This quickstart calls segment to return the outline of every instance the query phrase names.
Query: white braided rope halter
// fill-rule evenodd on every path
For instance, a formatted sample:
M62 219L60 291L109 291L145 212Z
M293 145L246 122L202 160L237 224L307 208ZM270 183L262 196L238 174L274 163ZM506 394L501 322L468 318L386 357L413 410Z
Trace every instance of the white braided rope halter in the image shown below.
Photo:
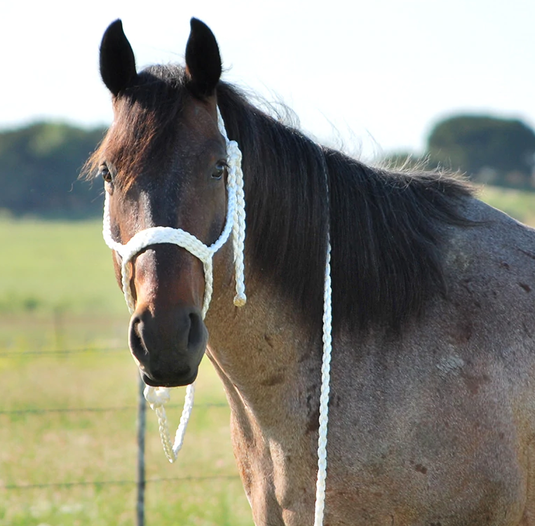
M218 111L218 124L220 132L225 139L227 147L228 168L227 187L227 215L224 229L217 241L208 247L193 235L183 230L166 227L153 227L138 232L124 246L114 240L111 231L109 198L107 192L104 206L103 235L106 244L120 255L122 260L122 289L131 315L135 311L135 305L130 284L131 279L129 261L146 246L163 243L175 244L187 250L203 263L205 282L204 300L201 313L203 320L210 305L213 288L213 268L212 261L213 255L226 243L232 231L235 266L236 294L234 301L235 306L243 306L246 301L244 282L244 270L245 206L241 165L241 153L236 142L228 139L220 113ZM164 452L171 463L175 461L182 446L186 429L193 406L195 386L192 384L187 386L184 407L174 442L171 441L164 405L171 398L167 388L146 386L144 393L145 398L157 415L160 435Z
M226 222L223 231L218 240L208 247L193 235L183 230L166 227L153 227L137 232L124 246L114 240L111 231L109 196L106 192L103 222L103 237L109 248L117 252L122 260L121 269L123 293L131 315L136 308L130 285L131 280L129 263L133 257L149 245L164 243L175 244L187 250L203 263L205 279L205 290L201 314L204 319L209 307L213 290L213 255L226 243L232 231L236 289L234 305L240 307L246 304L244 276L245 204L241 163L242 156L237 143L229 140L222 117L218 108L218 128L226 142L228 170L227 187L228 200ZM314 526L322 526L324 517L327 464L328 405L330 386L330 366L332 346L332 323L330 255L331 248L328 240L326 260L324 293L323 334L323 349L321 375L320 408L318 448L318 474L317 478ZM171 464L175 461L182 446L184 437L193 406L195 386L192 384L187 386L184 406L174 442L171 441L164 405L170 399L169 388L147 386L144 391L145 398L158 417L159 431L164 452Z

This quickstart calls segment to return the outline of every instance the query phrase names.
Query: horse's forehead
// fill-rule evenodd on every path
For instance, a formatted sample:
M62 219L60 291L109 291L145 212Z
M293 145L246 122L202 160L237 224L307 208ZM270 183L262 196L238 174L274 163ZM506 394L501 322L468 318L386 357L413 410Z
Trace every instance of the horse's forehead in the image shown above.
M182 110L179 115L179 123L182 127L183 135L198 139L206 138L207 139L222 139L217 127L217 112L216 107L199 101L191 101L184 104Z
M124 169L136 172L141 168L157 167L167 160L186 159L189 155L196 157L203 151L208 151L206 144L211 145L209 149L214 149L214 145L218 145L224 150L224 140L219 131L217 121L217 108L215 102L197 100L192 97L181 97L171 112L166 105L147 107L139 103L129 104L119 100L114 106L114 119L105 146L106 156L120 165L125 164Z

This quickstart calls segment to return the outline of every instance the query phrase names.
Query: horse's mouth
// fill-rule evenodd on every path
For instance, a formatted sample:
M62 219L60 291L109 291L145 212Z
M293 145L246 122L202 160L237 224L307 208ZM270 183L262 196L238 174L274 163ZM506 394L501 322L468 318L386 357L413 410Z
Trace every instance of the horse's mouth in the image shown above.
M148 375L147 375L145 371L140 371L141 376L144 383L149 386L154 387L164 387L168 388L184 386L191 384L195 381L198 372L196 368L195 370L191 371L191 369L187 374L181 375L176 375L172 378L155 379Z

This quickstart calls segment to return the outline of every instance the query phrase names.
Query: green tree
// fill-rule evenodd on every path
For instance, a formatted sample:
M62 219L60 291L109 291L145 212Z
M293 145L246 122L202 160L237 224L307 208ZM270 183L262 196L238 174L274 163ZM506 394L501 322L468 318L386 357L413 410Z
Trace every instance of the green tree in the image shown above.
M29 214L45 216L57 216L84 217L100 213L102 202L99 198L102 187L98 184L92 185L77 178L86 160L103 136L105 130L101 128L87 130L61 123L46 123L42 122L18 129L0 132L0 209L7 209L16 215Z
M463 171L476 180L482 178L485 173L493 173L497 184L511 185L514 181L518 186L531 186L535 154L535 133L526 124L516 119L503 119L486 116L474 116L462 115L449 118L438 123L431 132L428 139L428 154L432 163Z

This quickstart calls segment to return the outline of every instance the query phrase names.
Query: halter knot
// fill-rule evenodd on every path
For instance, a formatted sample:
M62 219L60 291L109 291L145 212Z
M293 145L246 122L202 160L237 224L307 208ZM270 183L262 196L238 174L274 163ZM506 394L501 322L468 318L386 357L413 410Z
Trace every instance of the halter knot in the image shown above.
M168 389L159 387L150 389L148 385L144 391L144 395L146 400L150 405L153 410L162 406L170 400L170 395Z

